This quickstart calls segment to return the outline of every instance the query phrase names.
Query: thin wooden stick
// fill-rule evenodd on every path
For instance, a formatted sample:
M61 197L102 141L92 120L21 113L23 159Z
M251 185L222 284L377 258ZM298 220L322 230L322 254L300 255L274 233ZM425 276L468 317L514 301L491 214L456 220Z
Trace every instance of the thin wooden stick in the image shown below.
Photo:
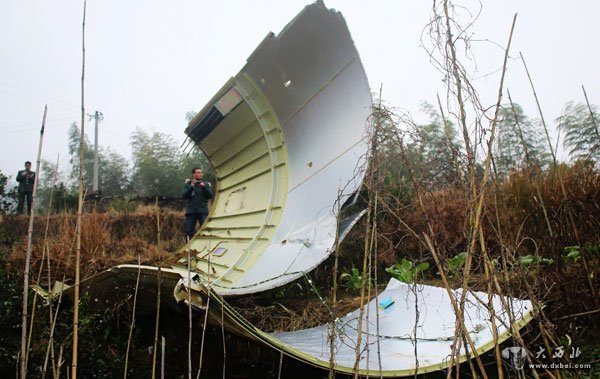
M54 342L54 334L59 311L61 306L64 286L64 276L63 278L63 282L61 282L61 287L58 301L54 316L51 325L49 340L49 344L47 348L45 359L42 372L42 379L44 379L46 375L47 369L48 358L50 353L51 348ZM55 378L57 377L56 372L53 372ZM52 362L53 369L54 371L54 362ZM57 369L60 373L60 369L58 366ZM61 347L62 350L62 344ZM59 359L60 361L60 356Z
M163 336L161 336L161 379L164 379L165 375L165 356L166 344L165 337Z
M588 110L590 114L591 119L595 129L596 135L599 142L600 140L600 132L597 124L596 119L591 107L586 91L584 86L582 84L582 88L586 102Z
M37 296L38 298L37 292L34 292L34 296L33 300L32 305L31 315L29 323L29 330L27 344L25 364L27 366L28 364L31 342L33 334L33 328L35 319L37 300ZM40 267L38 271L38 275L37 277L36 284L39 288L42 273L44 266L44 261L46 254L46 244L44 243L42 250L42 255Z
M137 294L138 296L139 283L141 271L141 261L140 254L138 254L138 270L135 288L134 294L132 314L132 320L131 320L126 351L124 371L123 377L126 379L127 377L128 362L129 354L131 343L132 336L134 327L135 327L136 316Z
M223 355L223 361L222 378L226 378L226 356L227 358L226 349L225 333L224 320L224 301L222 301L221 304L221 329L222 335Z
M527 66L524 58L522 53L520 51L519 54L523 63L527 76L531 86L536 103L541 120L545 133L555 167L557 164L557 159L552 144L546 123L545 122L538 97L533 83Z
M357 338L355 350L355 361L353 369L354 379L358 379L360 368L359 370L360 357L362 353L361 349L362 341L362 328L365 303L365 291L367 283L367 273L371 271L368 268L368 262L371 233L371 220L373 208L373 200L371 196L369 197L367 208L367 218L364 242L363 261L361 284L360 305L359 310L357 330ZM367 184L367 188L372 187L372 180L373 178L372 169L369 169L365 177L365 181ZM370 154L373 155L377 145L375 133L371 137L371 149Z
M283 358L284 354L282 349L280 352L280 357L278 373L278 379L281 379L282 368L283 364Z
M23 298L22 311L22 325L20 358L20 374L22 379L25 379L27 374L27 366L26 362L27 352L27 332L28 310L28 301L29 279L30 264L32 247L32 242L33 228L35 213L36 194L38 181L44 132L47 113L47 104L44 109L44 113L40 133L40 137L37 157L36 170L36 174L34 178L34 183L32 196L31 209L28 209L29 213L29 221L26 256L24 272Z
M558 169L558 164L552 146L541 108L536 91L523 56L520 52L520 56L524 66L534 95L541 120L548 139L549 147L552 153L555 171L558 175L560 188L564 199L568 200L568 195L565 187L563 178ZM600 305L600 301L596 293L596 287L593 282L593 277L588 266L587 259L586 260L583 253L582 255L582 260L586 274L587 280L591 290L592 296L596 300L596 305ZM578 230L571 208L567 208L567 212L570 224L574 234L578 246L582 245Z
M202 331L199 362L199 367L196 379L200 379L203 363L203 357L205 338L205 334L208 323L208 315L210 307L211 292L210 279L209 275L206 276L207 300L205 312ZM207 257L208 259L208 263L207 272L210 273L211 271L211 254L209 253Z
M82 64L81 87L81 126L79 150L79 181L78 204L78 208L76 226L75 272L74 297L73 335L72 363L71 366L71 379L77 379L78 348L78 333L79 315L80 267L81 245L82 214L83 210L83 194L84 190L83 179L83 173L84 165L83 152L85 136L85 25L87 0L84 0L83 9L82 34Z
M157 248L160 252L161 246L161 231L160 214L160 210L159 206L158 195L156 197L156 213L157 233Z
M41 262L36 283L38 287L40 284L44 263L44 258L47 257L48 270L48 289L50 292L50 279L51 281L50 272L50 249L47 240L53 196L57 178L58 170L58 157L55 174L53 180L53 185L51 191L47 209L46 222L43 241L42 255ZM33 331L35 313L38 294L35 291L33 302L27 346L26 366L28 365L29 353ZM49 306L50 324L52 324L52 304L50 301Z
M161 286L162 282L161 273L161 269L162 268L158 267L158 278L157 301L156 316L155 329L155 333L153 349L152 373L152 379L155 379L156 359L158 346L159 326L160 307L161 303Z
M331 293L332 299L332 304L331 308L332 310L329 335L329 371L328 375L329 379L333 379L335 375L334 367L335 365L335 354L336 322L337 296L338 282L337 278L338 274L339 256L339 230L340 220L341 198L341 190L338 188L337 209L336 238L334 243L335 247L334 256L333 277L333 281ZM281 360L283 357L283 351L282 353ZM281 366L280 371L281 373Z
M191 291L191 249L187 249L187 267L188 303L188 379L192 379L192 362L191 358L192 348L192 314Z
M57 364L57 375L56 379L59 379L62 367L62 356L64 351L64 347L61 343L59 350L59 354ZM68 375L68 370L67 372L67 377Z

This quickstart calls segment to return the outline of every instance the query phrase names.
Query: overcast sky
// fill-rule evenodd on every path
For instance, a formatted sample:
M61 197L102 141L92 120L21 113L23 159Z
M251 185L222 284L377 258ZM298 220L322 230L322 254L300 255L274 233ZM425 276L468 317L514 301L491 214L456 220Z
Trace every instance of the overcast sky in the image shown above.
M227 0L211 1L89 0L86 30L86 113L100 111L105 115L100 130L100 144L130 158L129 136L136 127L170 134L178 141L184 141L185 112L200 109L229 78L237 73L249 55L269 31L278 33L310 0ZM42 158L56 162L58 153L64 170L68 161L66 145L69 124L80 121L81 34L82 0L44 1L0 0L0 170L14 178L26 159L35 163L44 104L49 107ZM503 50L495 44L505 46L514 13L519 13L506 82L514 101L522 104L528 116L537 117L534 100L518 52L523 53L533 77L547 122L556 119L567 100L584 101L580 85L585 84L591 103L600 104L600 43L600 2L595 0L493 1L483 1L480 17L473 28L473 52L478 71L474 72L484 105L495 104ZM431 16L431 1L365 0L327 0L325 4L342 12L347 22L374 92L383 84L383 96L388 103L417 115L421 101L435 102L436 93L445 94L441 75L433 66L421 42L421 35ZM478 11L479 1L459 1L474 12Z

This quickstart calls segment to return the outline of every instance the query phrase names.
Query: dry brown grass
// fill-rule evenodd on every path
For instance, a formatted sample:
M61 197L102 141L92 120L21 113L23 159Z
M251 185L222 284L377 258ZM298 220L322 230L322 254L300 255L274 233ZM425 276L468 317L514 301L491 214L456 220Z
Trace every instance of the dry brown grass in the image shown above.
M230 302L234 309L239 313L247 320L259 329L266 332L276 332L293 331L310 328L322 325L331 322L331 317L330 308L326 306L317 298L286 298L268 302L268 304L263 304L259 299L251 297L244 297ZM354 310L360 306L360 297L345 295L337 302L336 313L336 317L341 317Z
M83 215L82 226L82 277L85 278L115 265L127 263L137 263L137 255L140 255L142 264L153 265L160 265L163 261L167 261L184 242L183 233L184 212L161 211L161 251L157 248L156 217L156 207L146 205L135 212L127 213L108 212L104 213L88 213ZM50 254L51 265L53 269L53 280L62 278L62 274L71 279L74 274L72 259L75 227L75 215L64 213L50 216L47 244ZM13 230L17 238L7 262L17 273L23 265L26 246L26 235L28 219L23 216L5 216L2 222ZM35 219L32 256L32 272L37 275L42 257L44 232L46 224L46 217L39 217ZM45 283L45 272L41 281Z

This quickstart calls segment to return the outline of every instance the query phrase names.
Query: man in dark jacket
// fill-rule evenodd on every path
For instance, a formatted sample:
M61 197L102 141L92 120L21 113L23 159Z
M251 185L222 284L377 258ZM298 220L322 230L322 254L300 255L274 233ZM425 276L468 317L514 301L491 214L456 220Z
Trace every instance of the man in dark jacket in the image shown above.
M201 169L196 167L197 168L192 169L192 179L187 179L183 189L182 197L188 200L185 216L186 216L185 225L186 233L188 240L193 238L194 235L197 221L202 225L208 216L208 202L214 195L210 182L202 181L203 173Z
M35 176L35 172L31 171L31 162L27 161L25 164L25 170L19 170L16 179L19 184L18 187L18 202L17 213L19 214L24 213L24 202L26 197L27 203L27 209L29 213L31 213L32 197L34 185Z

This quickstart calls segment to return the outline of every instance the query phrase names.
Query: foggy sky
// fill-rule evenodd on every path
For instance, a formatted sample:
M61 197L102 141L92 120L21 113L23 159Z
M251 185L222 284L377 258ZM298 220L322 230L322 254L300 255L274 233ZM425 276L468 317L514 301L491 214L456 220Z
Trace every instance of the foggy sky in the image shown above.
M129 136L136 126L146 130L168 133L180 142L184 140L185 112L200 110L219 88L244 65L246 59L270 30L277 33L310 1L293 0L145 1L90 0L87 7L85 113L100 111L105 115L100 127L100 143L130 159ZM0 8L0 170L14 178L26 159L35 163L44 104L49 107L42 157L53 162L60 153L61 170L66 171L68 162L66 143L68 126L81 119L81 41L82 1L33 1L1 0ZM538 117L535 103L518 52L523 53L533 77L547 123L553 125L566 101L584 101L580 85L585 84L591 103L600 104L600 81L598 77L600 2L591 0L559 1L485 1L471 35L473 60L468 62L485 106L492 106L496 101L503 55L514 13L518 13L505 86L530 117ZM422 33L430 19L432 1L388 1L328 0L325 5L343 12L375 93L383 85L383 97L389 104L409 111L418 118L421 101L435 103L436 94L445 97L441 74L432 64L420 40L429 41ZM467 10L478 12L478 1L460 1L467 8L457 10L467 18ZM93 124L85 119L88 136L93 138L90 128Z

